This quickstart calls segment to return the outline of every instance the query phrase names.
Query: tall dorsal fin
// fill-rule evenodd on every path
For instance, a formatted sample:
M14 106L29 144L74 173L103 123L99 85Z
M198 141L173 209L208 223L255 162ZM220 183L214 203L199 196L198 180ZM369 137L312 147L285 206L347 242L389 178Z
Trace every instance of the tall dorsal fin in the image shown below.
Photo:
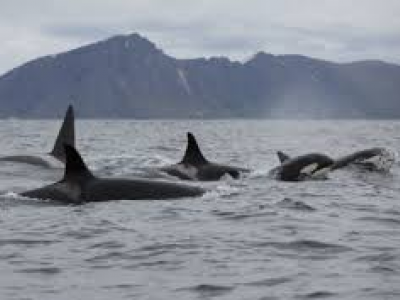
M201 152L201 151L194 136L191 132L188 132L187 135L188 142L184 157L183 158L181 162L181 163L195 165L203 164L208 163L208 162Z
M65 159L64 144L69 144L67 145L75 146L75 134L74 115L74 111L72 105L69 105L65 115L64 120L57 137L53 149L50 153L52 156L65 163Z
M277 154L281 164L290 159L290 156L285 153L281 151L277 151Z
M86 165L81 156L78 152L72 145L64 144L65 158L66 159L65 166L64 180L70 180L68 181L86 178L90 178L94 177L93 175Z

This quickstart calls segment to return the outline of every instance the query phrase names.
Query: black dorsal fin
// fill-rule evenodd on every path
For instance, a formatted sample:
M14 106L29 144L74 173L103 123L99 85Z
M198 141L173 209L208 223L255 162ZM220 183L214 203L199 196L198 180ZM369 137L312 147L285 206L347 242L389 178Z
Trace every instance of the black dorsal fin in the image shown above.
M66 158L65 167L64 180L70 180L68 181L86 178L90 178L94 177L93 175L86 165L81 156L78 152L72 145L64 144L65 158Z
M188 142L184 157L183 158L181 162L181 163L195 165L204 164L209 162L205 159L205 158L201 152L201 151L194 136L191 132L188 132L187 135Z
M286 161L290 159L290 156L285 153L281 151L277 151L277 154L280 161L280 163L284 163Z
M64 144L67 144L75 147L75 134L74 115L74 111L72 105L69 105L65 115L64 120L57 137L53 149L50 153L52 156L65 163L65 159Z

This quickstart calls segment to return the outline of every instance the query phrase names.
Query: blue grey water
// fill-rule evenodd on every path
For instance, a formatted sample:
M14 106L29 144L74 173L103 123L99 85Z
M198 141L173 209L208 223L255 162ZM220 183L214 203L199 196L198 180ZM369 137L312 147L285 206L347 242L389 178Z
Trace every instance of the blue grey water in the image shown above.
M186 131L193 131L204 153L210 160L248 167L255 171L237 181L227 178L217 183L195 183L209 189L204 197L171 201L119 201L72 206L58 205L46 202L21 198L15 193L53 182L62 177L63 168L51 170L2 162L0 168L0 299L66 299L290 299L400 299L400 168L397 162L389 174L358 172L354 170L341 170L331 174L329 180L294 183L278 182L268 177L268 171L278 163L274 151L283 150L296 155L316 150L337 156L368 147L383 146L396 151L400 150L400 122L386 121L110 121L77 121L78 146L90 167L100 176L161 177L152 168L178 161L182 156L186 141ZM34 121L0 120L0 155L20 153L42 153L50 150L60 121Z

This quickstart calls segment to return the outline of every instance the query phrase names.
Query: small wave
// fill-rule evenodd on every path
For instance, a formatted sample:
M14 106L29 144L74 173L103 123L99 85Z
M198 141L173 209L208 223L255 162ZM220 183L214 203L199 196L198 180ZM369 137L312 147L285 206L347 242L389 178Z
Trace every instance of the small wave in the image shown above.
M145 156L147 157L143 157L143 158L140 162L142 166L153 167L159 167L167 165L175 164L176 162L175 160L165 156L161 155L152 155L151 157Z
M254 244L254 246L259 247L273 247L278 249L300 251L315 251L321 253L329 254L333 254L340 253L353 250L351 248L346 246L335 244L311 240L295 240L297 241L285 242L263 242Z
M166 146L160 146L162 145L158 146L149 147L149 149L154 150L160 151L171 152L181 151L181 149L176 148L178 147Z
M375 266L370 269L370 270L375 273L375 272L378 273L398 273L398 272L395 268L387 266Z
M231 185L224 184L218 186L214 189L209 189L202 197L203 199L207 199L214 200L217 198L231 198L232 196L236 196L240 194L240 189L236 187L231 186Z
M386 253L381 253L379 254L371 255L367 255L356 258L357 261L378 262L391 262L397 260L398 258L397 256Z
M149 261L141 262L134 266L135 268L142 267L147 267L145 268L152 267L158 267L167 265L172 264L176 267L179 268L178 264L169 260L157 260L153 261Z
M0 260L10 260L10 261L15 259L19 259L23 256L19 253L6 253L4 254L0 254Z
M129 251L119 251L115 249L106 253L96 255L85 259L86 262L93 263L98 263L114 261L131 261L147 259L152 258L169 253L174 253L180 250L188 250L197 249L198 245L194 244L174 243L166 243L164 244L158 243L150 245L141 247L137 249L133 252ZM153 262L150 263L153 264Z
M59 268L55 267L43 267L39 268L30 268L18 270L17 272L21 273L32 274L49 275L53 275L61 273L63 271Z
M71 230L63 232L62 235L65 237L81 240L89 239L94 238L99 236L103 236L111 232L113 230L110 228L105 226L101 227L100 226L98 227L88 227L77 230Z
M396 225L396 226L400 226L400 220L398 219L390 218L372 217L360 217L362 218L358 218L358 220L363 221L378 222L376 223L386 224L391 226Z
M245 285L257 287L268 286L273 287L271 286L276 286L282 284L292 281L290 278L286 277L279 277L275 278L269 278L261 280L245 283Z
M14 192L7 192L1 195L0 193L0 208L8 208L18 206L25 206L40 207L65 206L63 203L50 200L46 199L39 199L22 196Z
M313 211L317 210L313 207L301 201L297 201L290 198L284 198L284 199L278 202L277 201L277 205L283 208L291 209L295 210L304 211Z
M349 247L336 244L327 243L311 240L300 240L288 243L288 246L299 250L320 250L337 253L351 250L351 248Z
M253 171L249 173L248 178L253 179L264 178L266 177L270 179L274 179L275 177L274 169L268 168L262 168L264 169L259 169L253 170Z
M3 191L0 195L1 198L13 199L17 198L18 199L22 197L18 194L14 192L7 191Z
M140 285L139 284L125 283L127 284L122 283L121 284L111 285L102 286L102 288L107 290L110 289L130 289L138 287L140 287Z
M251 218L257 218L261 217L266 216L276 215L276 213L272 212L266 212L262 213L250 213L248 214L244 213L240 214L236 214L230 217L227 217L227 219L234 220L241 220Z
M274 211L262 211L244 212L221 211L218 210L213 210L211 213L216 216L220 217L226 220L232 220L237 221L252 218L257 218L267 216L273 216L278 214Z
M199 245L192 243L166 243L162 244L160 243L156 243L156 244L145 246L138 249L137 251L151 252L152 251L172 251L181 249L182 250L194 249L198 248Z
M121 243L113 241L108 241L106 242L97 243L95 244L90 246L89 248L92 249L112 249L123 248L125 245Z
M105 262L109 263L122 260L130 261L134 259L135 259L135 255L124 252L113 251L108 253L92 256L94 257L86 258L85 261L91 263L96 263Z
M303 295L300 296L300 299L322 299L334 297L337 297L337 294L335 293L330 292L326 291L318 291L314 292Z
M21 246L28 246L45 245L45 246L53 244L59 242L58 240L45 240L17 239L0 239L0 247L5 246L14 246L12 245Z
M400 210L390 209L383 212L385 212L385 213L397 216L400 216Z
M219 217L231 217L236 215L236 212L230 211L223 211L214 209L214 210L211 211L211 215L212 214Z
M222 296L233 291L236 287L219 285L207 284L200 284L192 287L178 289L181 290L185 290L193 292L198 293L203 297L215 297Z

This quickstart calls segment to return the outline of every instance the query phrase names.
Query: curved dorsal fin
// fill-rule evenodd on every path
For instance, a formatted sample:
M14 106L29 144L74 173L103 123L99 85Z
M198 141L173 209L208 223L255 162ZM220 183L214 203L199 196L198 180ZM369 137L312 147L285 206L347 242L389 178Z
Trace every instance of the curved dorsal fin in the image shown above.
M69 105L65 115L64 120L57 137L52 151L50 153L52 156L65 163L65 159L64 144L69 144L67 145L75 146L75 136L74 115L74 111L72 105Z
M187 133L188 142L184 157L183 158L181 162L181 163L195 165L204 164L209 162L205 159L205 158L201 152L201 151L194 136L191 132Z
M290 156L285 153L281 151L277 151L277 154L281 164L290 159Z
M93 178L93 175L86 165L81 156L78 152L72 145L64 144L65 158L66 162L65 163L65 167L64 180L72 181L84 178Z

